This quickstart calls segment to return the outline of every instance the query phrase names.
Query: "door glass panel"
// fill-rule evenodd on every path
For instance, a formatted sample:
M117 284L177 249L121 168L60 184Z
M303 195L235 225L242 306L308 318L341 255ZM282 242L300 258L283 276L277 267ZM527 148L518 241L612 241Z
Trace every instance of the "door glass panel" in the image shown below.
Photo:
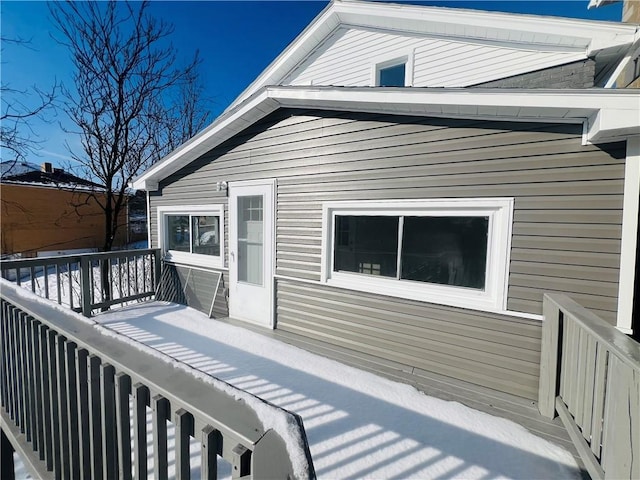
M263 197L260 195L256 196L239 196L237 200L238 202L238 281L258 285L263 285L264 232L263 217Z

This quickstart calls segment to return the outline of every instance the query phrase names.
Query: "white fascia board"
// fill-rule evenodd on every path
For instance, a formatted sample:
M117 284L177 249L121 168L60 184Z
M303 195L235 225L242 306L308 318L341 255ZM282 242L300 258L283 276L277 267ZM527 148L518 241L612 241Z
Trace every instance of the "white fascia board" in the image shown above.
M635 101L636 105L635 109L631 108L603 108L598 110L593 116L588 119L587 125L586 138L587 142L595 144L619 140L630 137L640 135L640 97L636 97Z
M636 30L635 26L612 22L580 20L557 17L530 15L463 9L392 4L372 2L343 1L336 3L336 11L342 20L348 23L397 29L401 31L408 31L407 25L412 25L423 33L444 33L452 36L471 37L480 35L484 38L492 38L496 40L507 40L511 37L510 32L534 32L548 44L587 48L592 51L612 45L631 43Z
M278 87L266 87L270 97L276 99L281 106L299 106L303 104L310 106L319 103L339 103L347 106L359 104L379 105L381 109L386 105L401 113L410 113L417 106L423 107L442 106L454 107L453 113L459 114L469 106L481 109L495 108L513 112L517 108L520 113L510 113L508 116L534 118L560 118L584 120L604 108L636 114L640 112L640 94L631 90L571 90L567 89L549 90L534 90L520 89L516 91L496 88L491 89L437 88L422 88L418 89L394 88ZM629 121L621 118L621 124Z
M427 89L387 88L287 87L278 86L265 88L222 117L191 141L176 150L133 182L133 187L148 190L157 188L157 183L242 130L279 108L299 108L406 115L433 116L452 118L546 122L588 123L585 138L593 144L627 138L626 136L640 133L638 123L640 116L640 94L632 90L525 90L440 88Z

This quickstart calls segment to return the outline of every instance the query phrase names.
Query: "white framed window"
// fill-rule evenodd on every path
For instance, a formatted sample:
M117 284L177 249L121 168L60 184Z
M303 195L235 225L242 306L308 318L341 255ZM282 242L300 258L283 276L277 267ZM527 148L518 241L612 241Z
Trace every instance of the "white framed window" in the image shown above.
M489 311L505 311L513 209L513 198L476 198L431 200L338 202L323 204L322 281L330 285L362 291L435 303Z
M378 58L372 69L372 85L387 87L397 86L396 87L413 86L413 58L414 54L411 50L404 55L398 56L389 56Z
M158 219L158 236L161 248L165 259L173 262L193 265L224 268L224 205L193 205L191 206L174 206L158 207L157 211Z

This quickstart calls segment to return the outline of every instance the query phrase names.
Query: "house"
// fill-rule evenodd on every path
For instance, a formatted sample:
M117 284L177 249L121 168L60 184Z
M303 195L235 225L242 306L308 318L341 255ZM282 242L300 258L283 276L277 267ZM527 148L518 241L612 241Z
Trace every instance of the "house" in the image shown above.
M104 214L93 195L102 196L100 185L57 168L53 168L51 163L46 162L40 167L30 164L13 165L12 162L4 162L1 180L1 256L13 255L26 256L46 255L98 250L103 245L104 231ZM126 241L126 228L122 227L115 245L123 245ZM124 218L122 223L127 226Z
M229 317L286 332L363 355L387 369L419 375L431 372L530 399L537 399L544 292L564 292L626 333L638 332L638 201L640 189L640 97L637 90L612 88L611 77L640 36L637 25L417 6L334 0L210 126L142 174L132 185L148 192L151 246L161 248L182 289L189 287L194 305L216 317Z

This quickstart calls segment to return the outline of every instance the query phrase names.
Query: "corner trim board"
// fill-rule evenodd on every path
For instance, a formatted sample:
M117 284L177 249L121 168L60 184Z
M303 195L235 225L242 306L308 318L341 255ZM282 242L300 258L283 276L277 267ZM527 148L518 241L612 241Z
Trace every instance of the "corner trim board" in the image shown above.
M627 141L627 151L625 165L625 172L621 246L617 320L616 325L618 329L626 333L632 333L632 323L634 292L635 274L638 260L637 253L638 212L640 207L640 136L634 136Z

